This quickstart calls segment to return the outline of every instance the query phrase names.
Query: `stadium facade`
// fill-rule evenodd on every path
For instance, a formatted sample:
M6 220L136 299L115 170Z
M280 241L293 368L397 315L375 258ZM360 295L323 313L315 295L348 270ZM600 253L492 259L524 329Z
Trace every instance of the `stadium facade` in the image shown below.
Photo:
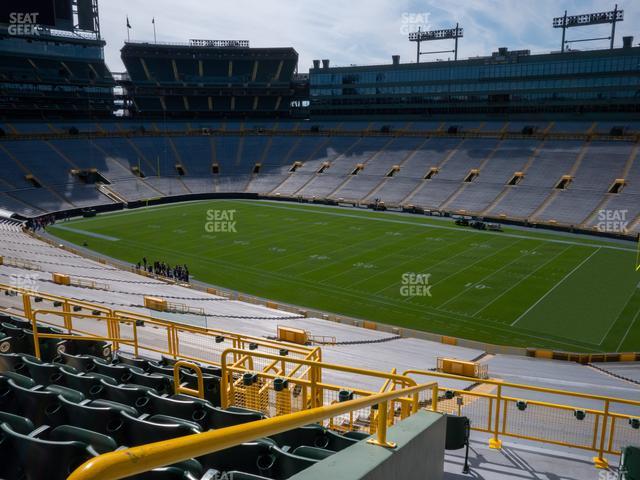
M409 115L426 117L448 115L517 115L553 117L590 115L620 117L637 116L640 111L640 47L632 47L632 37L625 37L623 48L588 51L571 51L534 55L528 50L510 51L506 48L501 48L490 56L471 58L464 60L400 64L397 56L392 64L344 67L330 67L328 61L324 61L322 67L317 60L310 72L310 95L312 116L369 116L373 115L398 116Z
M104 60L105 41L101 40L97 0L85 0L48 2L35 0L11 6L10 1L0 6L0 115L15 119L22 117L51 118L108 117L113 115L115 81Z
M288 116L294 93L292 86L293 74L297 67L298 53L292 48L250 48L248 41L205 41L192 40L187 45L126 42L120 54L129 76L121 84L134 107L133 112L138 115L168 115L174 117L199 115L244 117L249 116L277 117Z

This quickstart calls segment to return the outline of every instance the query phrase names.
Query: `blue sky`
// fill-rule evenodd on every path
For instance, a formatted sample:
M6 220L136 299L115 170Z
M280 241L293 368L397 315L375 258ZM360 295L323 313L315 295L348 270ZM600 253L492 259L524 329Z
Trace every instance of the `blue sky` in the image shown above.
M489 54L503 45L512 49L530 49L532 53L556 50L560 47L561 31L551 27L552 18L563 14L565 9L574 14L612 10L615 2L584 0L448 0L441 1L388 0L103 0L99 3L102 34L107 42L106 59L112 71L123 71L119 51L127 37L125 17L129 15L132 40L153 41L153 27L150 21L155 15L158 41L185 42L190 38L207 39L247 39L256 47L293 46L300 55L299 70L305 73L314 59L329 58L333 65L369 64L390 63L392 54L400 54L402 62L415 62L415 45L406 39L407 28L415 29L419 26L433 29L446 28L458 22L465 30L459 46L459 58ZM623 35L635 35L634 45L640 43L640 0L620 0L617 5L625 11L625 20L616 26L616 44L621 45ZM610 25L568 29L567 39L609 36ZM452 43L444 41L423 45L423 50L446 50L452 48ZM574 48L608 47L608 41L574 44ZM449 53L422 59L448 58Z

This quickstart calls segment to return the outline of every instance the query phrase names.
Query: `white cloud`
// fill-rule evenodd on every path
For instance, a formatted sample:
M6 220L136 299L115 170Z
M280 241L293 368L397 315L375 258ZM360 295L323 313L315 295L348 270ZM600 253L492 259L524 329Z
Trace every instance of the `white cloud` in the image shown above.
M334 65L390 63L392 54L400 54L403 62L415 61L415 44L409 42L402 32L402 13L430 13L429 25L432 29L453 26L457 20L466 31L460 42L460 58L489 54L501 45L516 49L528 48L535 52L557 50L560 45L560 32L551 27L552 17L562 15L565 9L575 14L612 9L611 2L589 0L457 0L420 2L408 0L237 0L230 2L189 0L101 0L100 11L102 34L107 42L106 53L107 64L114 71L123 71L119 51L128 36L124 16L128 15L133 28L130 33L132 40L153 41L152 16L156 19L158 41L185 42L191 38L214 39L249 39L252 46L293 46L300 54L299 71L307 71L313 59L329 58ZM618 1L619 8L625 8L625 21L618 25L616 35L618 45L623 35L634 35L635 26L640 25L640 3L636 0ZM568 38L583 38L589 36L608 36L608 25L586 29L571 29ZM429 46L436 50L452 49L451 43L439 42ZM575 44L576 49L590 44ZM604 46L605 41L590 46Z

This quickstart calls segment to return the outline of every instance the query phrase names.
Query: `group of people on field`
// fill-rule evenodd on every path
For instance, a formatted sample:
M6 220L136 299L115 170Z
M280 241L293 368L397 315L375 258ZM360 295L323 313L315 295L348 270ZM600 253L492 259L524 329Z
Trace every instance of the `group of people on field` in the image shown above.
M143 270L147 272L173 279L182 282L188 283L190 276L189 270L187 265L176 265L172 267L170 264L162 261L157 261L149 262L146 257L143 257L141 262L136 263L136 268L139 270Z

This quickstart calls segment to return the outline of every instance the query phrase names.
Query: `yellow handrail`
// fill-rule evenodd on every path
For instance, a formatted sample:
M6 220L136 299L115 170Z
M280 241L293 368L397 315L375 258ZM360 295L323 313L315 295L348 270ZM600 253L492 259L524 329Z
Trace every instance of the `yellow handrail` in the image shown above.
M265 419L243 424L186 436L108 453L89 460L79 467L69 476L67 480L117 480L154 469L229 448L236 445L276 434L363 408L379 405L379 411L386 411L388 401L395 400L403 396L413 395L416 399L419 392L431 389L435 395L439 386L436 382L432 382L370 396L298 412L287 415ZM376 440L373 443L393 448L386 440L386 417L380 414Z
M202 370L198 365L188 361L179 360L173 365L174 379L174 390L175 394L185 394L198 397L199 398L204 399L204 386ZM180 368L189 368L195 372L197 376L197 390L180 385Z
M636 418L631 415L611 412L611 404L618 404L636 407L640 408L640 401L550 388L485 379L480 379L430 371L414 370L406 370L403 375L416 375L441 379L453 379L478 384L492 385L497 387L495 394L447 389L462 395L489 398L488 413L489 423L486 428L472 428L491 434L489 446L495 449L500 449L502 445L501 436L507 436L551 444L583 449L595 452L598 455L592 458L596 468L608 468L609 463L604 457L604 453L615 454L621 453L613 450L615 419L622 418L629 420ZM527 400L527 404L559 411L572 411L581 410L594 416L596 420L593 423L592 444L587 446L574 442L544 438L530 434L507 430L507 411L509 404L515 404L527 399L507 396L503 392L503 388L508 388L540 393L597 401L602 403L602 410L591 408L577 408L573 406L543 401ZM610 431L607 443L607 429L609 425Z

